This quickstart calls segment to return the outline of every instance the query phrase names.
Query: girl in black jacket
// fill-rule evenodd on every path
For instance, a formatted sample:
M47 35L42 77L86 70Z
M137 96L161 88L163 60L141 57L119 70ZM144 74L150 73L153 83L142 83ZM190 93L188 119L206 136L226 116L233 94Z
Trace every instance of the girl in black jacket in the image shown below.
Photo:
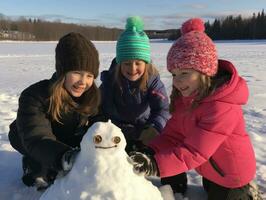
M10 126L9 139L12 146L23 155L23 166L24 174L22 178L23 182L28 186L35 186L39 189L48 187L54 180L58 172L62 170L66 171L71 169L71 165L77 148L89 125L93 123L93 117L98 111L98 107L100 100L100 94L94 80L97 78L99 70L99 59L97 50L91 42L85 39L85 37L78 33L69 33L61 38L56 47L56 72L50 80L43 80L30 86L23 91L19 99L19 105L16 119Z

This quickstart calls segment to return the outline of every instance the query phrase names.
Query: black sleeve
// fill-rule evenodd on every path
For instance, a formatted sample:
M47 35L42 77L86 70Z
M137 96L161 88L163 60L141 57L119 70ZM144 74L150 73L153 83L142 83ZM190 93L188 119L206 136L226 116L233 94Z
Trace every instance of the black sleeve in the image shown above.
M100 112L96 115L92 116L91 115L88 119L88 126L87 124L88 128L94 124L94 123L99 122L107 122L108 120L108 118Z
M114 112L115 107L113 103L114 84L113 79L114 77L108 72L110 71L103 71L101 74L101 80L102 82L99 88L101 93L101 99L100 110L101 114L105 115L107 119L108 118L111 118L111 116Z
M70 149L70 147L56 140L56 138L52 131L51 124L50 120L47 115L47 105L45 105L45 99L40 96L30 92L23 92L19 99L19 105L17 117L17 129L23 145L27 151L28 155L48 168L55 167L58 161L61 157L64 152Z

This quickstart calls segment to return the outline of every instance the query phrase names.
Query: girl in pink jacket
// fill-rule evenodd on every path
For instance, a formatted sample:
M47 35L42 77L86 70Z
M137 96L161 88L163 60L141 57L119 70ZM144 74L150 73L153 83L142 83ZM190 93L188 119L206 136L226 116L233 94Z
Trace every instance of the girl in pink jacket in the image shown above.
M196 18L189 20L182 25L181 31L182 35L173 45L170 49L167 56L167 68L173 77L173 87L171 97L170 109L172 116L168 122L160 135L150 142L148 151L138 152L132 152L131 157L136 172L148 175L159 175L163 180L171 178L170 184L175 193L179 191L175 188L180 183L172 183L181 174L183 177L185 172L194 168L203 178L204 189L208 192L208 199L219 200L248 199L252 199L250 191L250 182L254 179L256 168L256 163L253 149L250 138L245 129L245 123L241 106L247 103L248 95L248 89L245 80L240 77L232 63L224 60L218 60L215 46L212 40L205 34L203 20ZM182 192L186 189L186 185L184 186Z

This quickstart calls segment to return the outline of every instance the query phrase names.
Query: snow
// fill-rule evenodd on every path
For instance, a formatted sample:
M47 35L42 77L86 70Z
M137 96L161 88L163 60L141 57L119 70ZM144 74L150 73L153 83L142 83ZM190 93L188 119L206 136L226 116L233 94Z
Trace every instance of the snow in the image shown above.
M126 142L121 130L109 121L107 122L97 122L88 130L81 143L81 151L78 155L74 166L70 172L65 177L57 179L51 187L47 189L40 199L41 200L75 200L79 199L84 200L101 200L108 199L125 200L123 199L132 200L144 199L147 200L163 200L160 192L157 187L153 186L151 182L146 180L143 176L136 175L133 171L132 164L129 163L127 153L125 152ZM99 138L102 140L95 140L95 138Z
M0 44L0 141L0 156L1 160L0 165L0 199L7 200L35 200L39 199L42 193L37 191L33 188L29 188L24 186L20 179L22 175L21 162L21 155L14 150L9 144L8 137L9 124L16 118L16 114L19 96L23 89L31 84L43 79L50 78L54 71L55 62L54 50L57 42L25 42L1 41ZM265 80L266 71L265 59L266 55L266 40L257 40L255 41L217 41L216 43L220 59L228 59L236 66L239 72L247 81L250 91L249 103L243 107L246 121L246 127L249 133L253 143L256 155L257 163L257 173L256 180L260 187L263 194L264 199L266 199L266 123L266 78ZM166 55L172 43L167 41L157 41L152 41L152 60L159 70L162 80L165 84L169 95L171 88L171 77L166 68ZM188 178L189 184L187 194L187 199L192 200L202 200L206 199L206 195L201 186L201 177L193 170L188 173ZM100 71L108 68L115 54L115 48L116 42L94 42L99 51L101 64ZM159 179L152 180L155 185L159 186ZM176 195L175 200L182 199ZM96 84L100 84L99 77ZM169 195L169 189L165 192Z

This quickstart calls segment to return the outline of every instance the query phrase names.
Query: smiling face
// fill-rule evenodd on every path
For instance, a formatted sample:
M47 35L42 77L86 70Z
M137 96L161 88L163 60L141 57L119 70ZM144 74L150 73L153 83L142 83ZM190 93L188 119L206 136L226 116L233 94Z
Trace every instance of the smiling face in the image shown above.
M93 73L92 75L91 73L84 71L71 71L66 74L64 84L65 89L67 90L69 94L75 97L79 97L91 87L93 83L94 79Z
M198 90L200 85L200 72L197 71L192 69L178 69L176 68L172 70L171 71L173 78L173 85L182 95L182 96L186 97L190 96Z
M140 60L129 60L127 61L123 61L121 64L121 72L124 77L131 81L135 81L141 78L145 71L146 65L146 63L144 61Z

